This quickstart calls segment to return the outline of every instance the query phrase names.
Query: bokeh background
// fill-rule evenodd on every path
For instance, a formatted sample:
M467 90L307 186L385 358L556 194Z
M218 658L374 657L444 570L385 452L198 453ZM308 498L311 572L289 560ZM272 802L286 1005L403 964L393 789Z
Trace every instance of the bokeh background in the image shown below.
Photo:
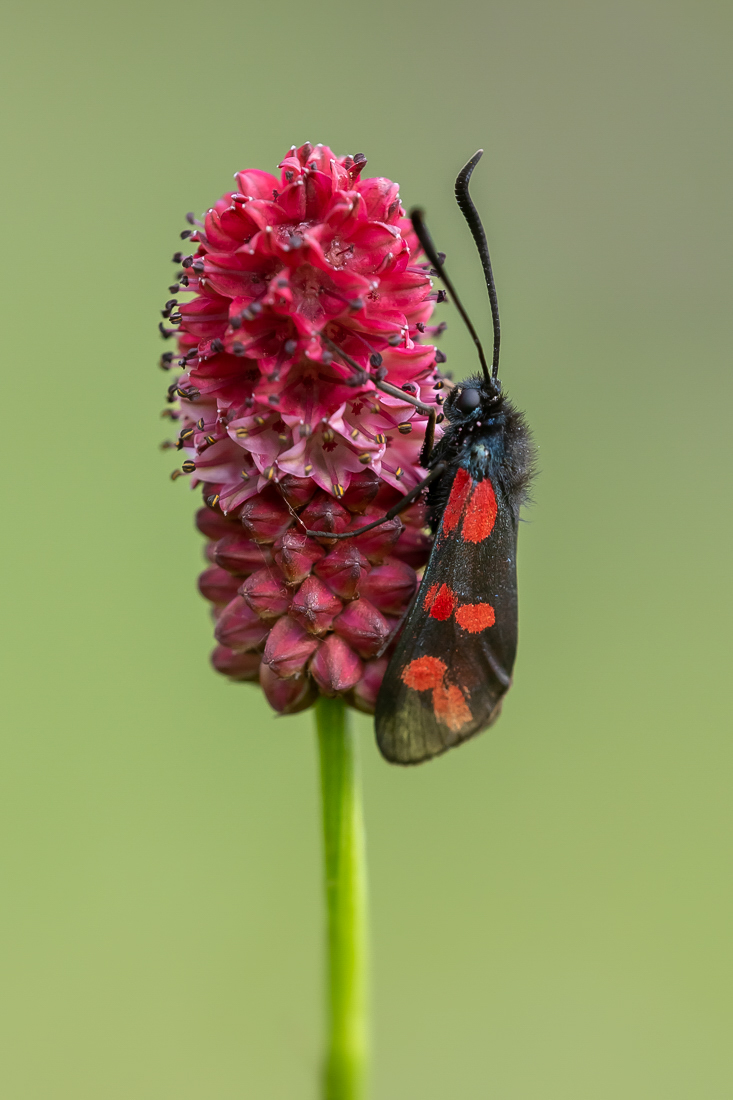
M724 1100L733 1092L730 670L731 142L733 8L715 0L555 0L300 2L7 0L2 37L3 723L0 769L2 1040L0 1091L7 1100L315 1100L321 1029L321 880L317 790L311 715L275 720L252 687L230 685L208 669L211 627L195 586L201 551L186 483L170 484L171 456L158 453L164 389L156 328L186 210L204 211L243 166L273 169L290 145L308 140L369 156L368 172L398 179L405 203L421 202L471 311L490 332L480 269L451 193L454 174L479 145L487 148L473 186L489 230L504 328L502 379L537 433L541 471L520 541L521 643L515 685L496 729L432 764L404 772L381 762L367 720L361 719L373 924L374 1100ZM458 378L475 363L456 318L443 343Z

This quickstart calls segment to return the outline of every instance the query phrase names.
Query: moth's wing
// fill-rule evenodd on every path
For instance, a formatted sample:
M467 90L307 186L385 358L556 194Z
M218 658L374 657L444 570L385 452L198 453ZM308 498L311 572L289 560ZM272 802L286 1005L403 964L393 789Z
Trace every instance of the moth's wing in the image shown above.
M504 694L510 686L517 644L516 525L515 513L497 491L495 520L489 536L474 542L463 537L460 525L445 534L442 521L419 590L409 611L378 696L375 719L377 742L384 757L392 763L416 764L461 743L490 725L499 715ZM491 617L487 604L493 610L494 624L484 625ZM455 599L453 611L447 615L451 596Z

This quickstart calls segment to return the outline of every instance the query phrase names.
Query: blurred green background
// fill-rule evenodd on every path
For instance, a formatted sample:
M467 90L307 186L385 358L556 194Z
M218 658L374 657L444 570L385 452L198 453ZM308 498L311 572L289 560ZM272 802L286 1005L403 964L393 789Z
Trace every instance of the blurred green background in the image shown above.
M186 484L168 482L171 458L158 452L165 381L156 329L185 210L204 211L243 166L273 169L290 145L308 140L369 156L368 172L398 179L405 204L422 203L470 309L490 331L479 266L451 194L454 174L479 145L487 148L473 187L489 231L504 328L502 379L537 433L541 472L520 541L521 641L515 686L496 729L436 762L408 772L387 766L376 753L369 720L361 719L373 921L374 1100L722 1100L733 1094L731 917L730 543L731 39L733 8L722 2L536 0L280 3L8 2L2 36L4 594L1 792L1 1095L8 1100L314 1100L321 1029L321 890L317 792L311 715L275 721L253 688L228 684L208 669L212 627L195 587L201 552ZM471 348L454 317L443 344L456 375L475 368Z

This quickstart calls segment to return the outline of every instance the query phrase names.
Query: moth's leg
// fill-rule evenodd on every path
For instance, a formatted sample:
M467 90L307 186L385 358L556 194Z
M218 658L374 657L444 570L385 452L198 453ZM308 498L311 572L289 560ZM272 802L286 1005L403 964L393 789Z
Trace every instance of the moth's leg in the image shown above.
M358 536L394 518L403 511L419 497L425 488L444 473L448 467L446 463L440 462L429 472L427 476L379 519L349 532L338 533L310 530L305 527L299 518L299 521L304 528L306 534L310 537L332 539L345 539Z

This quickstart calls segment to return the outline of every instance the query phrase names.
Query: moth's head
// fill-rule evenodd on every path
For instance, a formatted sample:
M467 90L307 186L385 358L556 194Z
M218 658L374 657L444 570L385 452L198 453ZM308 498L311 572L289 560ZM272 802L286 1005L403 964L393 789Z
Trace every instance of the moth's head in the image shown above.
M453 387L444 405L445 412L449 420L454 423L469 423L484 416L490 415L493 406L499 401L501 394L501 389L498 381L491 379L487 381L479 375L469 378Z

